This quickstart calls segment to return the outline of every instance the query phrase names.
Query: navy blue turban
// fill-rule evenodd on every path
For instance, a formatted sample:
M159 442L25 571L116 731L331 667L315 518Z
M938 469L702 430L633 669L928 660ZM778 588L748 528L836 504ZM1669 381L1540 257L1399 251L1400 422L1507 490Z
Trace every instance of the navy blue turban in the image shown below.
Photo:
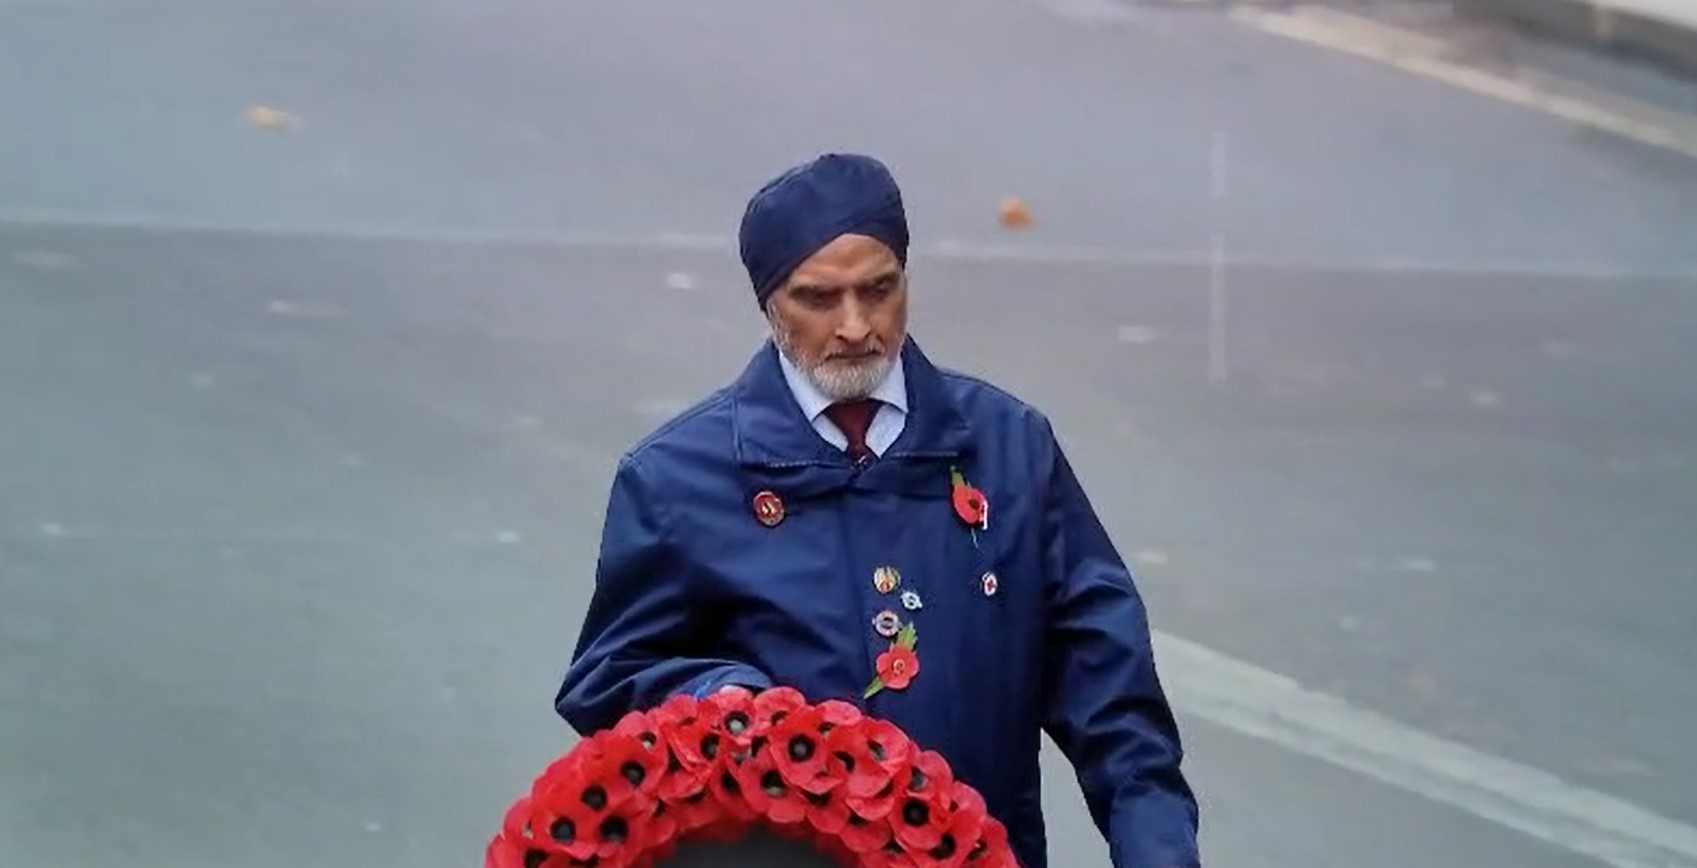
M804 260L842 234L858 234L874 238L890 248L905 268L909 241L909 232L900 190L888 169L875 158L851 154L827 154L788 170L766 184L751 198L744 215L739 236L741 256L762 309L770 296Z

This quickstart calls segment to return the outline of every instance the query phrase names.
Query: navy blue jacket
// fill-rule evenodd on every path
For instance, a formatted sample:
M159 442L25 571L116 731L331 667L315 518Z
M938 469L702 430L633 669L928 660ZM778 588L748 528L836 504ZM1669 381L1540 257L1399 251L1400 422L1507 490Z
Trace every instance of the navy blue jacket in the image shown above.
M940 752L1005 825L1023 868L1047 868L1046 841L1040 806L1040 734L1048 732L1075 767L1093 818L1108 842L1114 868L1197 867L1197 805L1180 768L1181 741L1153 664L1146 614L1130 573L1094 513L1044 414L984 381L934 367L911 339L901 353L910 396L906 428L881 458L859 469L815 431L786 386L774 346L766 343L737 380L657 430L622 457L612 486L593 597L555 708L580 734L607 729L629 710L654 706L678 691L704 693L724 685L795 687L814 702L840 698L895 723L923 746ZM872 628L875 614L890 609L915 625L920 671L909 686L861 699L879 653L891 643ZM990 505L988 528L972 534L951 506L951 467L984 492ZM912 613L871 581L879 567L894 567L924 605ZM771 528L756 520L752 502L764 490L781 498L786 517ZM985 594L984 574L997 577L995 594Z

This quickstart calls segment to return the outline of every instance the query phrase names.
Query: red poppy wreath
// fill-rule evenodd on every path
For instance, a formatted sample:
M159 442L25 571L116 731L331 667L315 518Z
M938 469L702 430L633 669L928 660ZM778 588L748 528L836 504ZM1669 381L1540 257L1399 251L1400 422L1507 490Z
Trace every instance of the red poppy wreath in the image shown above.
M738 688L700 700L678 695L655 709L628 714L611 730L591 735L549 766L507 812L502 829L487 848L485 868L630 868L663 865L683 842L731 842L757 829L804 841L848 868L1017 868L1004 825L987 815L984 799L955 776L939 753L921 750L894 724L866 716L852 704L832 700L812 706L793 688L777 688L754 695Z

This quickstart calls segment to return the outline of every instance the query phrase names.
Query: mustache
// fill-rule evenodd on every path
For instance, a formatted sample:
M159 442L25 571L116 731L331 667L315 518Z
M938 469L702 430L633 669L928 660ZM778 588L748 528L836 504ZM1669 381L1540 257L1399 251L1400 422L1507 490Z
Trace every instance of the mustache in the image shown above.
M864 361L870 359L880 358L885 355L884 348L879 344L873 344L863 349L843 351L828 353L823 357L822 361Z

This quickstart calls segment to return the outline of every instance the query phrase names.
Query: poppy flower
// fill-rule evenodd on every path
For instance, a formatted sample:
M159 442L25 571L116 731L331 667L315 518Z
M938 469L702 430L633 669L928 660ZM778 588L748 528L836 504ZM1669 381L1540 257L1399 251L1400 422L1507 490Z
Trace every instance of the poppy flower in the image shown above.
M644 712L631 712L626 715L612 728L615 734L634 739L641 745L644 750L659 754L657 765L664 769L668 747L660 734L660 724L655 715Z
M616 727L603 746L603 755L596 761L605 768L616 770L619 776L633 788L650 798L655 796L669 763L669 753L648 745L658 743L658 735L642 733L643 724L639 722L621 730Z
M825 726L823 715L817 708L804 707L781 717L767 733L768 748L779 771L788 784L810 793L824 793L835 787L845 776L832 773L822 733Z
M876 671L884 688L897 691L906 689L919 671L919 660L912 649L896 644L880 654L876 661Z
M848 796L858 798L868 798L890 788L896 775L907 771L913 754L911 743L900 730L888 721L866 718L856 725L833 728L826 736L826 747L845 768L847 776L845 783Z
M910 794L898 798L898 808L892 815L890 820L896 840L908 851L914 853L926 853L940 845L948 824L949 814L943 806Z
M906 788L907 794L943 808L949 808L954 794L956 781L946 760L937 751L922 751L913 757Z
M669 701L657 715L664 721L664 735L674 757L683 768L693 772L702 773L720 758L723 739L717 730L718 706L708 706L704 703L687 709L675 706Z
M612 805L597 814L595 824L589 832L595 844L594 856L599 860L596 864L618 863L629 860L648 849L653 828L649 821L654 811L654 802L635 796Z
M667 758L667 765L655 788L655 797L668 804L675 806L703 795L716 764L705 762L699 766L687 767L681 764L676 756L668 753Z
M531 822L535 810L532 797L524 796L517 799L503 817L502 837L507 840L522 844L534 843L536 839Z
M943 757L934 751L924 751L915 756L908 778L895 800L897 807L891 819L895 837L910 853L926 853L939 846L950 820L954 782L953 775Z
M678 814L672 807L661 801L653 801L651 805L651 811L641 838L646 844L646 850L652 851L656 848L675 842L683 832L678 821Z
M852 793L844 795L844 803L854 815L868 820L879 821L887 821L896 808L899 794L893 782L889 782L878 792L865 796L859 796Z
M699 702L688 694L675 694L649 712L658 728L665 730L674 728L679 724L694 720L699 714Z
M948 801L949 809L939 842L925 854L929 868L962 868L981 840L987 816L983 799L968 786L955 781Z
M599 813L639 797L636 780L646 780L648 756L636 739L616 734L609 730L595 734L583 747L590 759L572 773L569 783L576 787L575 795L593 811Z
M967 858L966 864L975 868L1018 868L1018 864L1012 854L1006 829L1004 825L994 818L986 817L983 823L982 834L977 845L973 847Z
M723 811L714 795L707 789L708 780L704 776L700 782L700 789L693 793L682 798L665 801L681 835L691 835L720 821L723 815Z
M737 765L728 761L719 765L709 779L708 791L713 802L717 807L720 816L726 820L746 824L758 818L760 814L751 805L735 772Z
M864 855L878 851L891 841L891 831L888 823L870 820L851 814L840 836L844 846L857 854Z
M526 849L503 836L497 836L490 841L485 854L485 868L526 868ZM542 854L538 861L548 855L540 851L536 851Z
M958 470L951 470L952 493L951 498L956 514L964 523L973 528L987 530L988 501L982 491L966 482Z
M806 803L801 797L801 791L787 783L775 764L772 750L756 751L746 762L733 766L733 772L743 798L751 809L775 823L784 824L799 823L807 817Z
M828 732L829 728L844 726L851 726L859 723L864 716L859 708L850 703L839 700L828 700L820 703L817 707L824 722L824 731Z
M582 770L589 763L590 755L596 751L587 740L581 740L575 749L550 763L533 781L531 794L533 798L544 792L556 789L569 783L573 785L581 778Z
M830 836L838 836L849 822L850 812L842 794L838 790L821 794L803 792L802 797L806 803L806 819L810 826L822 834Z
M803 708L807 705L805 698L799 691L788 687L780 687L764 691L754 697L753 702L756 736L764 735L770 728L782 720L790 713Z
M701 720L711 722L728 746L733 759L738 759L752 752L753 743L756 737L754 700L752 694L743 689L734 688L715 693L701 702Z
M582 763L568 768L555 767L552 774L538 779L528 800L528 816L523 820L522 839L530 842L536 847L551 853L563 853L574 858L588 858L594 854L595 844L584 831L594 827L597 813L609 804L605 790L593 784L592 770ZM509 813L509 835L517 817Z
M904 850L898 845L892 842L879 850L867 855L863 864L864 868L920 868L920 862L911 854Z
M529 825L537 849L553 854L563 854L574 859L587 860L598 855L599 846L594 834L598 824L597 812L580 799L570 797L570 791L562 789L551 792L547 798L533 801Z
M989 816L986 803L978 792L964 783L956 780L952 787L950 828L945 834L953 837L956 843L965 851L970 851L982 837L984 825Z

